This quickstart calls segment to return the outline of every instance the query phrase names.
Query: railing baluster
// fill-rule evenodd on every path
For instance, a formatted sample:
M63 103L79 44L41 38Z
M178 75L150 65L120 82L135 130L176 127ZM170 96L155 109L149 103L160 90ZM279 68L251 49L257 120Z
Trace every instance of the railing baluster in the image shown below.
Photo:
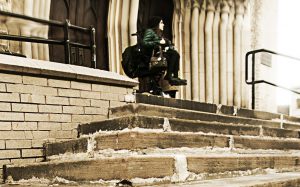
M255 54L256 53L252 54L252 108L254 111L255 107L255 81L254 83L255 79Z
M70 54L70 46L69 31L70 21L67 19L66 19L64 27L64 41L65 57L65 62L66 64L70 64L71 63Z
M96 40L95 42L96 33L95 28L92 27L90 28L91 32L91 37L90 35L91 43L91 57L92 61L91 59L92 63L91 61L92 64L91 64L93 68L96 68L96 64L97 66L96 61Z

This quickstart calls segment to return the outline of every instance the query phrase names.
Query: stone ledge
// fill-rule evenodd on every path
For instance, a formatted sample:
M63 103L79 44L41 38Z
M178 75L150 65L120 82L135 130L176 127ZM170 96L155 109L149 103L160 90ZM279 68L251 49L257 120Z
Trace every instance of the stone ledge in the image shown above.
M0 71L11 72L22 74L30 74L38 76L48 76L57 77L63 79L74 79L80 81L89 81L99 83L118 85L125 87L133 87L138 85L138 81L116 73L102 70L89 68L80 66L59 63L26 58L18 57L7 55L0 55Z

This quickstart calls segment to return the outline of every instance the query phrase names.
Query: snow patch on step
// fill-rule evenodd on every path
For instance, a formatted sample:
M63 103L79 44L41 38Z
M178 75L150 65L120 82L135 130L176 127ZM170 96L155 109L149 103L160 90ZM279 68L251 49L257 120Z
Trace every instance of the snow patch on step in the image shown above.
M186 180L188 178L189 174L187 164L187 159L185 155L176 155L174 156L175 162L175 172L173 176L172 177L172 182L182 182Z
M163 129L164 132L170 132L171 130L171 128L168 118L164 118Z
M132 93L125 95L124 99L126 101L124 102L131 103L135 103L136 101L136 96L133 94Z
M5 183L12 185L24 185L28 186L35 185L50 185L59 186L59 184L64 184L73 185L71 184L76 185L77 183L78 182L68 180L61 177L56 176L56 177L51 180L43 178L38 178L33 176L31 179L22 179L18 181L14 181L11 179Z
M97 143L95 139L95 136L92 136L88 138L87 149L87 153L89 157L89 158L93 158L94 156L94 151Z

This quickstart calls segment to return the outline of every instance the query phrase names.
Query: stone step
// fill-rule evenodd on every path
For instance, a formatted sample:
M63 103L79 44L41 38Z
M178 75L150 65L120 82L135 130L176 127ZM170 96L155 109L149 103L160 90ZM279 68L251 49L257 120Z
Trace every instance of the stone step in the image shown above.
M206 112L213 113L221 113L227 115L231 115L249 118L264 119L264 120L281 119L287 121L293 122L300 123L300 118L281 114L255 110L233 107L235 106L219 105L213 104L193 101L170 98L160 97L162 96L147 95L138 93L135 95L136 101L136 103L141 103L161 106L165 106L183 109L193 110Z
M300 150L300 139L294 139L270 138L243 136L214 135L198 133L184 132L166 132L141 129L135 130L106 133L102 133L96 134L90 137L83 137L76 140L52 143L46 144L46 157L67 153L83 153L88 151L89 147L93 147L93 151L108 149L119 150L138 150L150 148L158 148L162 149L173 148L180 148L184 147L189 148L199 148L210 147L211 149L216 148L244 149L281 150Z
M121 130L127 128L131 129L136 127L150 129L164 129L169 128L173 131L188 132L199 132L220 134L233 135L239 135L262 136L280 137L291 138L299 138L299 132L297 131L284 129L265 127L260 126L259 124L255 125L246 125L229 123L225 123L206 121L197 120L177 119L172 119L154 116L151 117L139 115L132 115L130 116L122 117L84 124L78 125L78 130L79 136L85 134L91 134L101 130L102 131L108 131Z
M300 172L283 172L281 173L270 173L255 175L248 176L244 176L229 178L215 179L211 180L195 181L183 183L175 184L152 185L151 186L152 187L295 187L300 186Z
M23 165L5 165L4 170L4 174L5 180L10 179L17 181L23 179L31 179L33 176L37 178L52 179L56 177L60 177L72 181L88 181L111 180L115 180L139 178L147 179L148 178L162 178L166 177L173 178L173 182L176 182L188 180L193 174L202 176L205 175L215 174L217 178L219 173L227 173L229 175L234 172L240 172L248 173L252 170L263 169L272 169L290 171L298 169L300 164L299 160L300 156L284 155L244 155L228 156L216 155L194 156L173 155L168 156L152 155L148 156L137 156L102 158L95 158L82 160L64 161L56 161Z
M243 124L254 125L258 126L261 125L265 127L280 128L295 130L296 129L300 129L300 124L297 124L289 122L280 122L280 119L274 120L264 120L260 119L243 117L235 116L231 116L206 112L183 109L174 108L170 107L160 106L145 104L130 104L119 107L111 108L109 116L111 118L123 116L127 116L132 114L136 114L148 116L155 116L171 118L185 119L194 120L208 121L217 122L237 124ZM205 103L206 106L210 104Z

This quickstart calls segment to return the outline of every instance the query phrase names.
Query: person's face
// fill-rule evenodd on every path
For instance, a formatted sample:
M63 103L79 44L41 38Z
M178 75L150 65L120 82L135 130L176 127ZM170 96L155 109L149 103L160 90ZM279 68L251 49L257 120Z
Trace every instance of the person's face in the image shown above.
M159 28L160 30L164 30L164 24L162 20L159 22Z

